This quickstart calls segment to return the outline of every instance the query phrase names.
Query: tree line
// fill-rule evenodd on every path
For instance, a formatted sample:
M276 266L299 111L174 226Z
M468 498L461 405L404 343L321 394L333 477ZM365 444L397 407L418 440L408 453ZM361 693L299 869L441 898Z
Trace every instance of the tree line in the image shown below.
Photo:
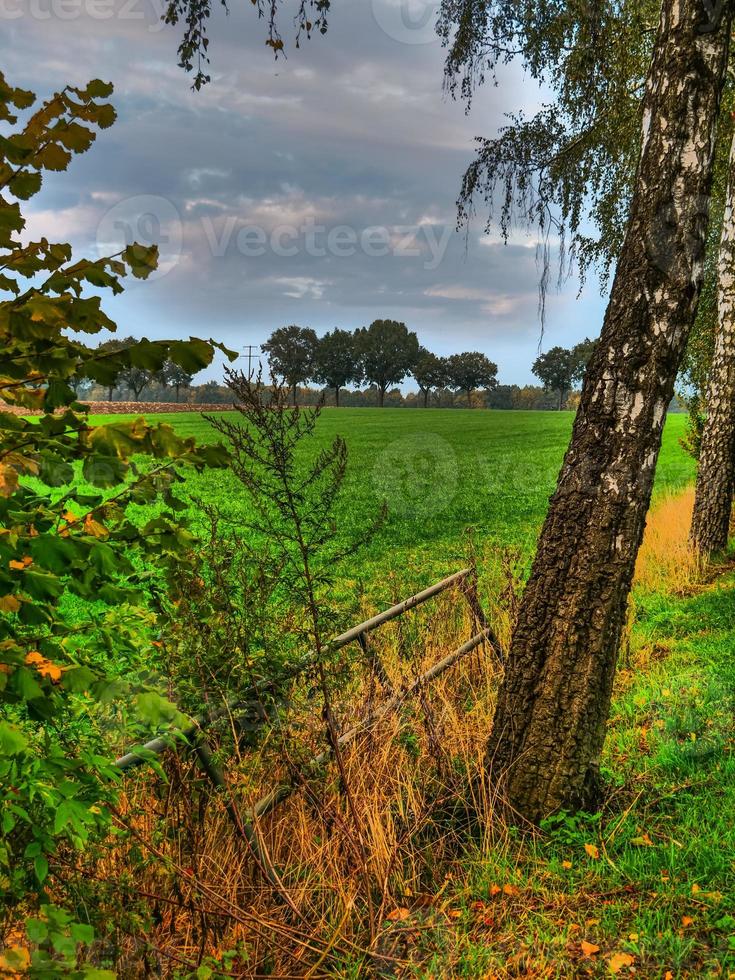
M377 319L369 326L352 332L337 328L319 338L313 329L290 325L275 330L264 345L271 373L290 386L295 404L299 385L312 381L333 391L336 406L340 405L340 392L348 385L358 385L365 381L376 388L378 405L383 408L387 391L412 376L418 387L423 407L427 409L432 395L439 404L441 392L461 393L471 408L473 391L484 390L487 407L524 407L513 403L513 390L522 391L516 386L500 386L497 379L498 366L480 351L468 351L441 357L420 345L416 333L409 331L404 323L395 320ZM581 379L594 346L592 341L586 339L569 350L557 346L538 356L531 369L542 383L544 393L556 393L559 409L563 408L567 396ZM492 393L502 387L505 397L492 404ZM541 407L535 399L532 407Z
M275 330L263 346L272 375L282 379L290 387L295 404L298 385L313 381L333 391L336 405L340 405L340 391L348 385L366 382L376 388L378 405L384 407L386 392L410 376L417 381L426 408L432 391L446 389L464 393L470 406L472 391L479 389L491 390L497 386L497 365L481 352L465 352L441 358L421 346L415 332L409 331L404 323L388 319L376 319L368 327L350 331L337 328L319 338L313 329L290 325Z
M483 391L481 405L486 408L539 410L562 409L575 386L581 382L594 342L586 339L568 350L557 345L536 358L531 369L542 385L501 385L497 379L497 365L481 352L471 351L440 357L420 345L416 334L399 321L377 319L369 327L351 331L336 328L319 338L313 329L290 325L275 330L261 349L266 352L271 373L289 385L294 403L315 404L324 397L324 388L331 392L335 406L364 407L391 405L395 407L456 407L455 395L460 394L467 406L473 407L473 393ZM71 379L78 396L93 400L124 399L154 401L167 402L172 392L178 404L184 391L188 402L206 404L231 402L231 393L225 385L213 380L193 386L194 376L169 359L160 370L154 370L132 365L123 368L104 388L83 377ZM98 351L110 353L132 347L138 341L133 336L108 339L98 345ZM409 377L415 381L419 391L405 394L395 388ZM362 383L369 385L365 392L358 389ZM318 386L317 390L308 387L310 381ZM343 390L356 385L358 390Z

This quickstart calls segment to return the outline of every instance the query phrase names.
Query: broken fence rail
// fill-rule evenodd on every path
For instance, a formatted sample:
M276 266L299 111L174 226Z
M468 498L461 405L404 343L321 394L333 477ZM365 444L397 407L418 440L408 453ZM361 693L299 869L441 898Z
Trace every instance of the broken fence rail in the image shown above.
M334 652L365 636L382 625L398 617L455 585L466 580L474 570L470 568L464 568L389 608L334 638L325 649L325 653ZM123 771L149 762L151 755L158 755L176 746L176 740L171 736L162 735L155 738L140 746L134 746L115 761L115 766ZM246 698L238 698L205 715L195 717L189 726L180 730L180 736L187 739L206 728L217 720L231 715L250 703L250 697L271 688L273 684L265 683L261 687L251 690ZM279 681L287 681L296 678L315 662L312 653Z
M403 702L415 694L426 684L432 681L469 654L487 640L500 660L500 652L495 635L489 627L485 628L419 676L406 688L377 707L366 716L342 734L336 741L339 750L377 724L388 715L399 708ZM262 798L246 813L250 820L256 820L268 814L289 796L301 783L294 781L276 786L272 791ZM309 768L316 769L328 761L333 754L333 749L329 747L310 761Z

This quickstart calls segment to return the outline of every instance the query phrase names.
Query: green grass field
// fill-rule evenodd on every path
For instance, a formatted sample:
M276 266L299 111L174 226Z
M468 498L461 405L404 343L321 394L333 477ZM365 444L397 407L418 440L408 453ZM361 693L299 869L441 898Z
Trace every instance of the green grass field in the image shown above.
M510 836L488 848L470 847L455 877L449 920L417 908L401 928L418 928L414 977L506 978L520 976L547 978L634 976L648 980L693 980L735 976L735 829L731 815L735 801L735 766L732 715L735 704L735 670L731 653L735 642L735 578L732 574L686 598L656 597L640 615L633 634L633 663L620 669L603 761L609 796L601 814L550 820L545 836Z
M463 557L463 533L470 526L488 549L513 547L530 556L555 482L573 422L573 413L450 410L342 409L324 411L319 421L315 450L340 435L346 440L349 453L348 473L338 509L339 523L346 533L366 527L385 499L388 505L388 520L366 550L346 565L345 573L372 585L390 572L407 585L426 583L460 567ZM693 462L678 445L687 421L683 414L668 417L657 475L657 493L680 489L693 478ZM207 501L217 501L226 515L236 521L246 506L237 480L229 472L216 471L189 476L186 491ZM207 442L216 435L198 412L153 417L170 423L181 433ZM121 420L121 416L95 416L93 422Z
M603 814L557 819L540 836L524 837L507 828L487 846L471 839L449 874L441 903L427 905L404 898L406 916L384 924L386 942L395 940L411 962L403 976L478 978L528 976L549 978L627 976L673 980L735 975L735 835L731 814L735 798L732 727L735 692L732 651L735 640L735 579L731 574L676 595L639 589L630 649L620 666L603 765L609 790ZM361 577L376 605L391 600L388 571L406 594L462 564L464 528L475 527L488 557L509 546L530 558L571 429L572 414L468 411L325 410L317 431L317 449L339 433L345 437L351 457L340 509L340 524L347 530L365 525L385 498L391 516L365 553L349 561L337 578L348 589ZM669 416L657 472L656 497L683 489L693 479L694 465L678 443L687 425L684 415ZM186 492L218 503L236 521L246 508L236 480L226 471L189 476ZM206 442L212 435L209 424L195 413L159 417ZM328 976L365 977L370 965L360 956Z

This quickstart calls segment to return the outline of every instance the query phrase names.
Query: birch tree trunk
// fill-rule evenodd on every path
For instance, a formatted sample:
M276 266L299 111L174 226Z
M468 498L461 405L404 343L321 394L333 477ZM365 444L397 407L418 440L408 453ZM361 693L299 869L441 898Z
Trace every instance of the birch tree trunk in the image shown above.
M717 119L725 73L734 0L716 4L699 0L663 0L654 54L646 86L642 148L626 237L621 252L600 339L588 366L574 428L521 604L487 750L490 777L502 800L521 818L535 823L554 811L592 807L599 795L599 758L604 738L619 643L636 557L643 533L666 412L701 289Z
M735 136L731 147L725 207L718 259L718 318L712 367L706 402L706 421L703 429L690 540L693 546L706 555L721 550L727 545L735 482Z

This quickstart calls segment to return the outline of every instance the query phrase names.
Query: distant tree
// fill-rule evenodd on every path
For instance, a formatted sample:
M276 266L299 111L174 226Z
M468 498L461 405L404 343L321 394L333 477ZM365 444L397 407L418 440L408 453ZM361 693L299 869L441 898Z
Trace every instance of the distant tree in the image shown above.
M132 364L128 364L120 369L114 379L108 383L108 399L112 400L115 389L122 385L131 391L137 401L145 388L155 380L162 380L164 367L157 371L151 370ZM124 338L113 338L98 345L98 351L113 352L133 347L142 343L131 336ZM143 341L144 345L149 342Z
M574 361L571 350L558 346L554 346L548 351L538 356L532 366L532 373L540 380L547 391L552 391L558 393L558 410L562 409L567 392L573 387Z
M584 340L575 345L572 349L572 353L575 364L574 383L580 385L583 380L587 365L595 349L597 341L586 338Z
M532 367L532 371L539 379L547 391L557 392L558 398L558 409L562 410L567 395L573 388L575 383L581 381L588 360L594 348L594 342L586 339L570 350L557 345L538 357Z
M419 356L419 344L416 334L409 331L404 323L396 321L379 319L374 321L368 328L361 328L355 333L356 342L365 378L378 388L378 405L383 408L386 391L390 385L399 385L415 367Z
M511 410L514 406L513 402L514 396L520 389L515 385L499 385L489 391L485 402L487 407L492 409Z
M169 386L175 388L176 402L179 403L180 387L189 388L194 377L172 361L168 360L163 367L156 378L165 386Z
M271 372L284 380L291 390L294 406L297 400L297 388L299 384L307 381L312 375L318 342L317 335L313 329L290 325L275 330L261 349L266 352Z
M204 404L209 404L232 403L232 392L222 384L211 380L195 388L195 398L196 402Z
M497 385L497 365L480 352L464 352L449 356L447 363L449 385L452 389L465 392L468 404L471 408L471 392L479 388L492 389Z
M155 378L158 372L154 372L144 368L131 365L123 368L118 375L118 380L124 384L134 395L134 400L138 402L143 391Z
M445 358L441 358L420 346L417 361L412 373L423 396L423 407L428 408L428 400L432 389L445 387L449 379L447 362Z
M88 394L94 386L94 383L91 379L77 375L74 375L68 379L68 383L78 397L83 397Z
M312 378L318 383L334 390L336 406L339 406L340 389L351 383L359 383L363 376L362 366L354 334L348 331L336 328L319 339L315 353Z
M99 344L97 350L104 352L113 352L121 350L136 343L135 338L131 337L125 338L112 338ZM118 374L114 379L109 382L107 386L109 402L113 400L114 392L118 385L120 378Z

